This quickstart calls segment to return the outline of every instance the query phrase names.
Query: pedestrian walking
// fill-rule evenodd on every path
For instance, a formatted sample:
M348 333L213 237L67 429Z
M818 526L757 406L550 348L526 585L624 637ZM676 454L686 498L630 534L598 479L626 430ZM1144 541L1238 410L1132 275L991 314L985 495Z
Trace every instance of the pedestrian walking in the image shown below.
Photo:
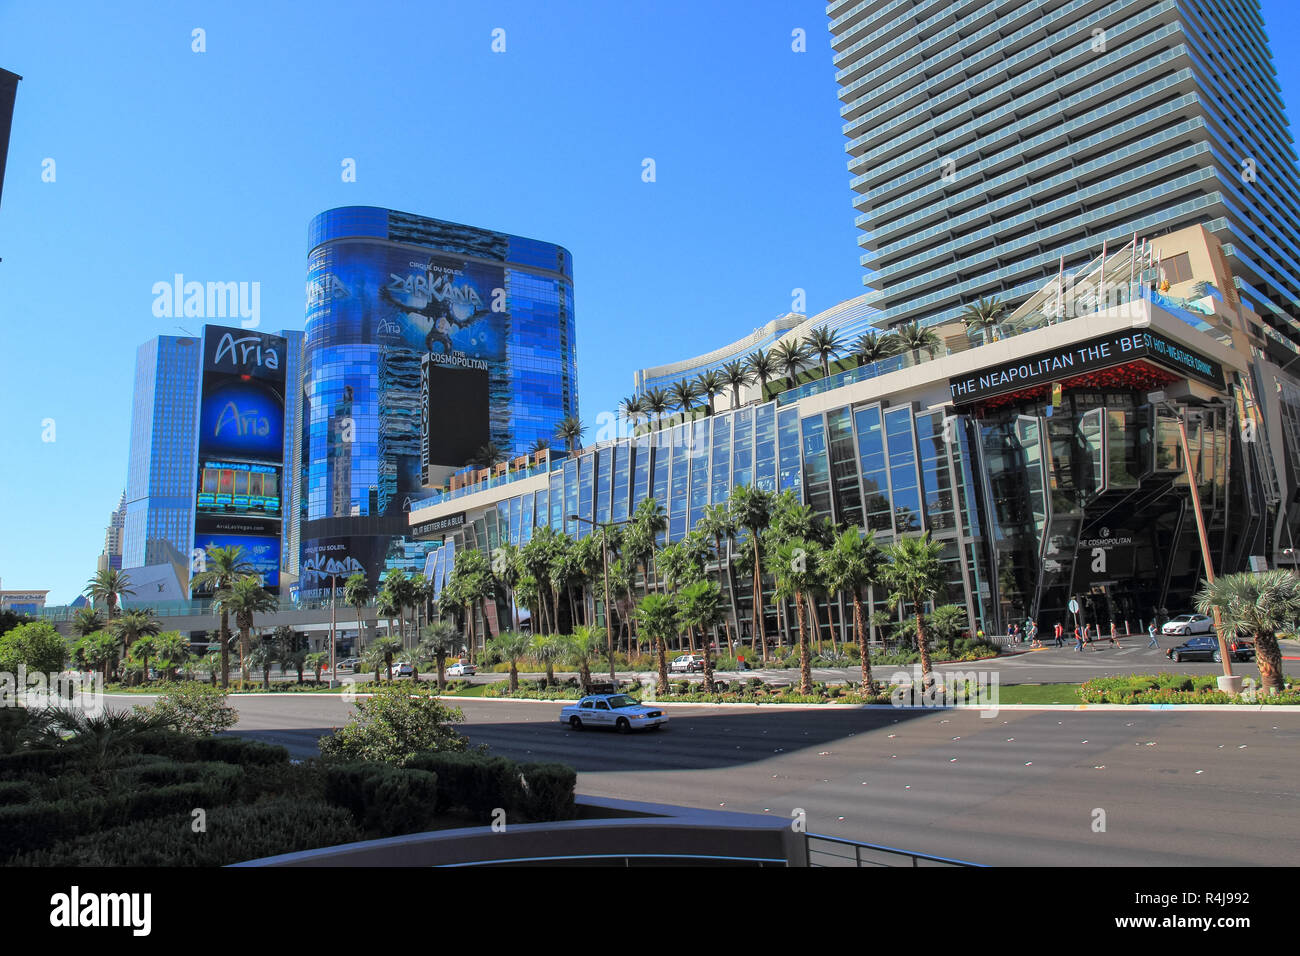
M1110 634L1109 638L1111 645L1119 647L1121 646L1119 642L1116 622L1113 619L1110 623Z
M1063 646L1063 637L1064 629L1062 624L1058 621L1055 625L1054 632L1054 639L1055 647L1059 648Z
M1148 625L1149 641L1148 648L1158 648L1157 631L1155 623L1154 621Z
M1076 643L1075 650L1081 653L1084 649L1084 630L1076 626L1074 630L1075 641Z

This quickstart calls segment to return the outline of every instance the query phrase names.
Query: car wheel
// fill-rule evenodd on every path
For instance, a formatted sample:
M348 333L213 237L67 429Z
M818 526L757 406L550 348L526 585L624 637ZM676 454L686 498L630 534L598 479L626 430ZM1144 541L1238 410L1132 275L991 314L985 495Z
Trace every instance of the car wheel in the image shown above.
M1216 650L1213 654L1212 658L1215 663L1222 663L1222 657L1221 652Z
M616 723L616 730L620 733L628 733L631 728L630 722L626 718L620 717Z
M1182 663L1182 655L1179 653L1175 653L1171 659L1176 663Z
M576 716L572 716L569 721L570 728L575 731L581 731L583 728L583 724L580 718Z

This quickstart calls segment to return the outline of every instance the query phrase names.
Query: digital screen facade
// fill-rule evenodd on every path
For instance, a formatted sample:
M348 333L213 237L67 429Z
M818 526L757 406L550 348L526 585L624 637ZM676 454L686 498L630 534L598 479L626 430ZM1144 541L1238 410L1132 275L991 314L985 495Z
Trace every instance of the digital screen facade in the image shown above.
M252 565L270 591L278 592L282 541L284 485L286 339L242 328L206 326L203 339L203 366L199 397L198 464L195 498L194 551L205 551L210 545L241 547L245 561Z
M322 557L324 545L363 564L372 585L394 566L419 572L428 546L407 536L405 514L426 494L422 424L430 414L421 372L431 364L441 372L476 372L482 377L466 398L476 406L449 434L451 457L461 457L485 418L486 432L456 466L490 439L511 454L523 454L541 437L552 441L559 421L577 412L572 269L570 253L557 245L374 207L344 207L318 215L310 225L302 385L301 562L304 594L311 596L308 559Z
M490 416L489 379L486 369L444 365L437 361L433 355L425 355L422 361L421 374L422 408L421 439L421 465L426 471L431 466L462 466L490 440Z

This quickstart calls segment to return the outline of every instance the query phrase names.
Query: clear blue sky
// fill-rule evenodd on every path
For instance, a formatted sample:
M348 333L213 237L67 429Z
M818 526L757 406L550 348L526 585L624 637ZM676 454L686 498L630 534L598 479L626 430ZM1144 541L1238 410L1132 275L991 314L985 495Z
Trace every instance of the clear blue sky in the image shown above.
M824 4L768 0L476 2L49 4L0 0L0 66L25 77L19 88L0 221L0 573L5 588L49 588L51 603L70 602L93 572L107 518L125 484L134 355L137 345L186 321L153 317L151 286L179 272L194 280L260 281L262 329L303 327L307 221L317 212L339 205L374 204L556 242L574 253L581 415L590 424L632 390L633 369L707 351L791 309L791 289L805 289L809 314L863 292ZM1270 37L1294 38L1300 17L1292 0L1265 0ZM1291 57L1278 60L1287 104L1300 103L1300 65ZM356 159L357 183L341 182L342 159ZM191 52L191 30L205 29L207 53ZM645 157L656 160L657 182L641 182ZM806 31L807 53L790 50L795 28ZM506 52L491 52L493 29L505 29ZM44 159L55 160L56 182L41 182ZM54 442L42 442L42 419L55 422Z

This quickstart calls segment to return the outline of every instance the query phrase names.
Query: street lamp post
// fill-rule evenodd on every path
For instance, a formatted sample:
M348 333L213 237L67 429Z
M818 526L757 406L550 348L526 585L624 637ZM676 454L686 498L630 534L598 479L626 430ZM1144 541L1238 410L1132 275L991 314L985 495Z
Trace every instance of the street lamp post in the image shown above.
M1212 585L1215 580L1212 560L1205 523L1200 501L1196 477L1192 470L1184 409L1172 403L1165 402L1160 398L1155 402L1175 412L1179 430L1180 442L1198 533L1207 582ZM1218 680L1220 689L1234 694L1240 691L1242 679L1233 675L1231 667L1231 654L1224 636L1221 609L1215 604L1212 609L1215 630L1224 674Z
M602 529L602 556L605 600L604 613L607 636L610 681L616 684L614 653L614 645L610 615L610 601L608 571L609 566L608 557L608 540L607 529L612 526L629 524L629 521L605 522L599 522L577 515L568 515L569 519L586 523Z

